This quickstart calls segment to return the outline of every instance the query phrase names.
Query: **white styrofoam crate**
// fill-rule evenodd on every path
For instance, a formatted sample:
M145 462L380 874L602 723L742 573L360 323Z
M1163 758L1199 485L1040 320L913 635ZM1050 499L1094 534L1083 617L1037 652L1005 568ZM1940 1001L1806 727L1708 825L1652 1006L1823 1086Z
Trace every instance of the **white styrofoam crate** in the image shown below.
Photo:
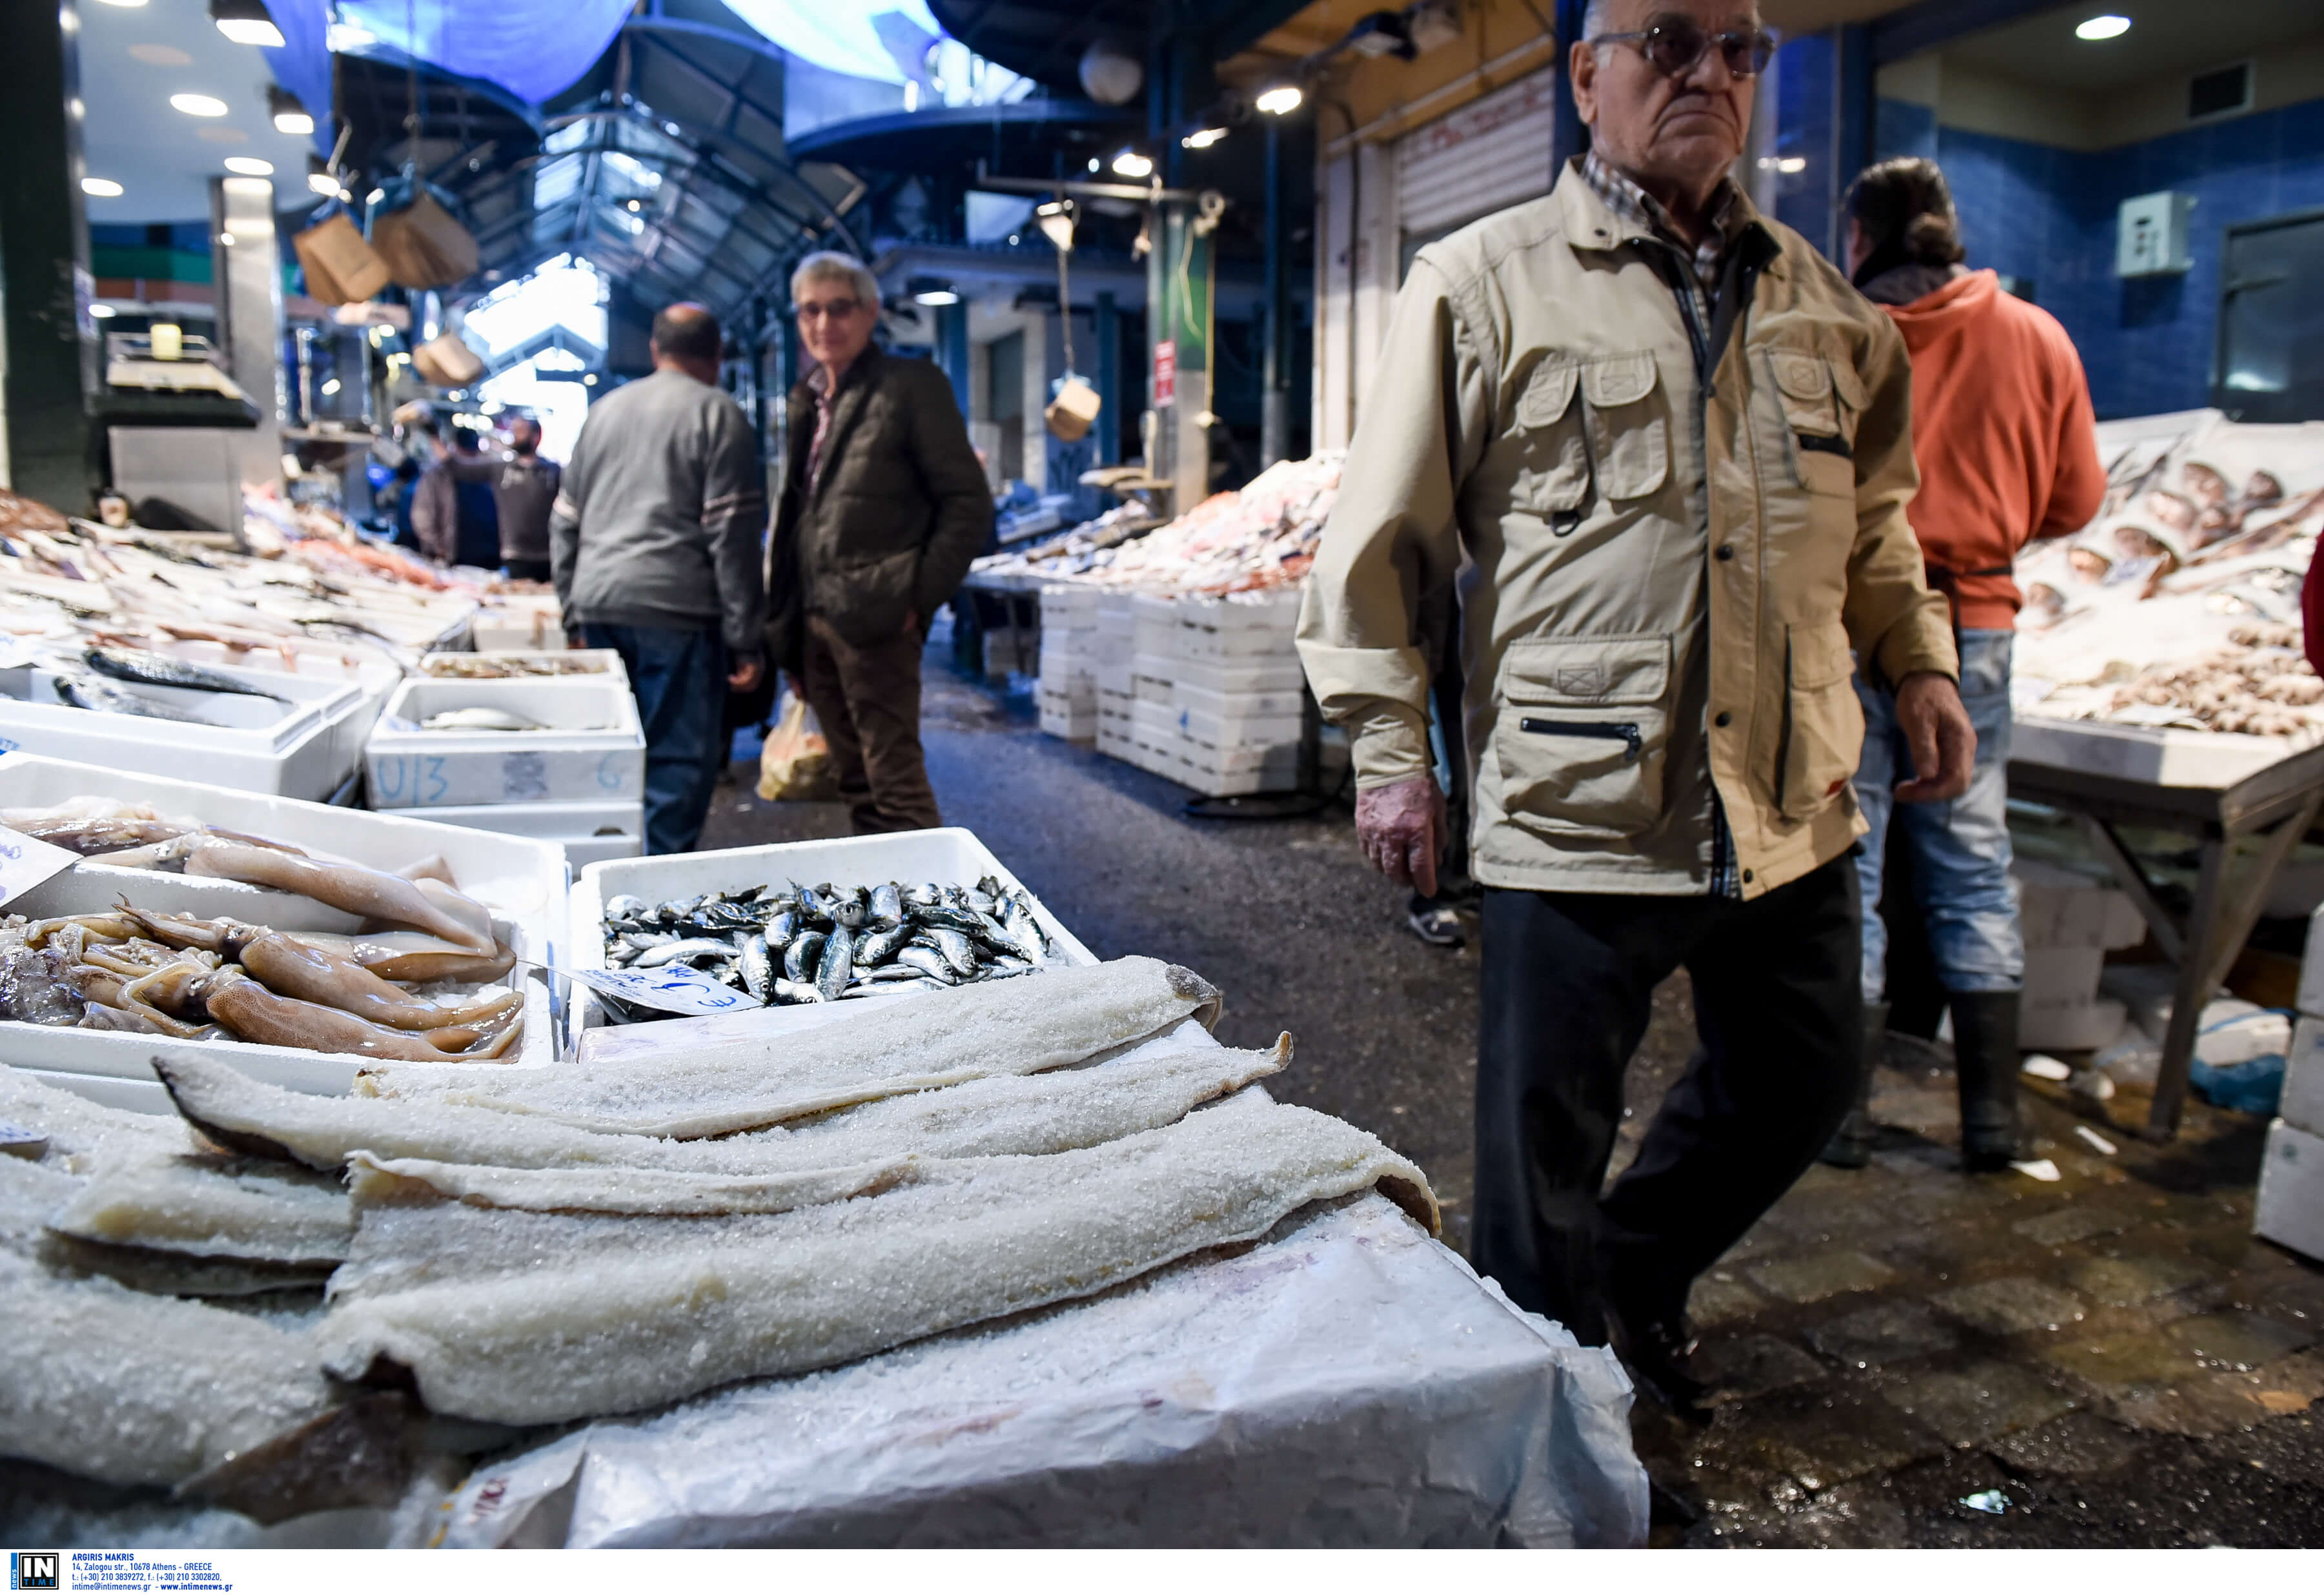
M1220 718L1260 719L1287 717L1297 719L1303 715L1306 695L1298 687L1264 691L1239 692L1219 691L1182 679L1175 684L1174 700L1180 708Z
M1294 747L1268 749L1254 757L1211 758L1202 751L1191 750L1181 757L1176 779L1204 795L1216 797L1247 796L1257 793L1293 790L1298 786L1298 749Z
M165 815L182 816L392 872L440 854L465 892L493 909L496 932L521 960L554 963L563 930L567 870L562 854L549 844L20 753L0 755L0 807L40 807L85 795L145 801ZM34 917L102 912L120 899L150 910L236 919L286 929L350 934L361 924L356 917L302 897L217 879L113 867L94 857L20 895L7 908ZM326 1093L344 1092L364 1060L355 1056L235 1042L181 1042L163 1037L0 1021L0 1064L133 1081L152 1081L151 1057L192 1048L286 1088ZM527 1029L512 1065L546 1065L556 1056L556 1022L547 982L521 965L509 982L525 994Z
M1040 592L1040 612L1044 634L1055 631L1093 629L1097 625L1101 590L1084 584L1055 583L1043 586Z
M334 717L330 761L341 781L360 766L364 744L387 700L404 678L403 668L383 650L359 642L332 643L300 638L285 638L265 649L238 649L207 641L162 639L146 642L152 650L203 667L271 678L285 678L354 687L362 696L353 712ZM292 796L329 796L328 791L289 794Z
M380 811L482 831L527 837L558 844L573 871L603 859L637 857L643 850L644 818L641 800L606 803L581 802L506 803L439 808Z
M166 1088L155 1078L137 1080L105 1075L67 1074L25 1067L17 1072L44 1085L66 1091L106 1107L160 1117L176 1117L178 1111Z
M633 895L655 903L718 890L737 890L794 880L808 885L869 886L889 881L971 885L989 874L1019 890L1024 885L972 832L959 826L641 858L591 864L578 873L569 896L570 963L576 968L604 968L603 902L614 896ZM1086 965L1099 961L1035 897L1034 914L1062 962ZM576 1033L607 1023L606 1014L593 994L576 985L573 993L573 1024ZM770 1034L794 1027L788 1008L760 1010Z
M382 808L431 808L509 802L637 800L643 797L644 743L633 698L625 685L602 680L560 683L534 680L454 681L414 679L397 691L365 748L371 803ZM554 729L534 732L432 732L401 729L398 722L420 723L434 714L472 706L502 708Z
M1125 659L1119 662L1100 662L1093 668L1093 674L1100 691L1128 697L1135 695L1135 678L1130 661Z
M1146 737L1175 743L1180 735L1178 712L1167 703L1157 703L1147 698L1134 700L1130 718L1133 729Z
M2014 719L2010 750L2012 761L2089 771L2164 786L2210 788L2226 788L2300 751L2300 746L2279 738L2168 728L2151 728L2093 721L2066 721L2021 714Z
M2024 1009L2085 1006L2096 1000L2106 952L2104 946L2054 946L2026 945L2022 1000Z
M1140 653L1132 662L1132 694L1139 701L1167 706L1173 702L1173 687L1176 668L1176 661L1167 656Z
M1127 731L1113 729L1111 722L1102 719L1096 733L1095 745L1097 751L1123 762L1135 764L1136 742Z
M598 676L628 685L629 679L619 651L612 649L556 650L513 650L428 653L420 661L419 674L430 678L469 679L455 674L459 666L452 662L486 658L519 660L556 660L564 668L558 674L535 677L492 678L562 682L583 682Z
M56 696L53 674L35 666L0 671L0 745L41 756L159 775L182 773L194 765L218 784L254 792L313 800L328 798L354 770L348 725L366 715L366 696L357 681L228 668L226 674L253 677L251 684L290 701L139 685L130 688L139 696L202 717L199 724L87 710L67 705Z
M2288 1055L2285 1078L2278 1111L2281 1117L2295 1128L2310 1134L2324 1136L2324 1021L2302 1014L2295 1022L2292 1046Z
M1213 715L1191 708L1179 708L1176 722L1190 742L1210 749L1270 747L1283 743L1297 744L1302 732L1302 720L1297 715L1257 716Z
M2107 1046L2121 1037L2128 1019L2124 1003L2110 998L2098 998L2086 1004L2027 1007L2021 1010L2019 1042L2028 1051L2087 1051Z
M2279 1119L2271 1123L2263 1157L2255 1218L2255 1233L2310 1258L2324 1261L2324 1136L2306 1131Z
M566 647L566 636L554 599L512 595L479 608L468 622L468 637L475 651L552 651Z
M1188 597L1179 600L1176 651L1181 659L1241 659L1294 655L1299 599L1296 589L1288 593L1243 595L1226 598Z
M2310 917L2296 999L2298 1009L2302 1013L2324 1016L2324 908L2319 908Z
M1067 704L1054 704L1045 697L1038 709L1038 725L1043 733L1071 742L1094 742L1098 731L1098 717L1093 705L1079 706Z
M2075 870L2032 860L2017 860L2010 871L2019 888L2021 932L2026 946L2118 949L2137 945L2146 936L2146 926L2129 895Z
M1179 659L1171 664L1174 685L1221 695L1240 695L1300 692L1305 685L1304 672L1296 657L1270 657L1223 659Z

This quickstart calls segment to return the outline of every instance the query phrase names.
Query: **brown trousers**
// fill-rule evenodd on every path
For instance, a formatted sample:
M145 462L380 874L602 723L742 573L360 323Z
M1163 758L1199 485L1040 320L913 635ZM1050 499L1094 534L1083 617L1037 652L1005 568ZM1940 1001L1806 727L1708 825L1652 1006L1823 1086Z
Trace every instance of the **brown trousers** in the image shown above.
M837 773L841 796L850 806L853 830L859 834L936 827L943 823L927 773L919 732L922 636L917 627L877 644L859 648L842 639L821 615L808 615L806 622L801 687L824 731Z

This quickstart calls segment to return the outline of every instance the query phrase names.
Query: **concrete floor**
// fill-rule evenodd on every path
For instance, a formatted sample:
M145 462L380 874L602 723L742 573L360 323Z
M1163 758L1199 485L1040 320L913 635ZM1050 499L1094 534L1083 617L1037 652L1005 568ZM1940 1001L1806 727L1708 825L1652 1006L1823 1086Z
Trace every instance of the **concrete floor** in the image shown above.
M1950 1079L1945 1053L1899 1043L1879 1080L1874 1106L1886 1129L1871 1169L1812 1171L1702 1284L1692 1305L1726 1396L1707 1428L1684 1427L1642 1399L1634 1431L1657 1489L1658 1545L2324 1545L2323 1271L2249 1236L2262 1125L2195 1104L2180 1143L2153 1148L2041 1086L2028 1111L2040 1151L2063 1171L2060 1183L1955 1173ZM972 828L1102 957L1139 953L1186 963L1227 991L1222 1040L1256 1046L1289 1029L1298 1051L1279 1093L1370 1129L1427 1170L1446 1208L1448 1242L1463 1244L1471 1192L1476 952L1430 949L1402 928L1402 897L1360 861L1344 807L1315 820L1231 824L1184 818L1182 788L1038 733L1028 711L951 677L931 655L924 718L931 775L948 822ZM839 807L761 803L741 764L720 793L705 848L845 834ZM1684 975L1665 985L1631 1078L1622 1160L1692 1044ZM2143 1098L2110 1103L2125 1126L2143 1119ZM2111 1156L2075 1135L2078 1121L2104 1132Z

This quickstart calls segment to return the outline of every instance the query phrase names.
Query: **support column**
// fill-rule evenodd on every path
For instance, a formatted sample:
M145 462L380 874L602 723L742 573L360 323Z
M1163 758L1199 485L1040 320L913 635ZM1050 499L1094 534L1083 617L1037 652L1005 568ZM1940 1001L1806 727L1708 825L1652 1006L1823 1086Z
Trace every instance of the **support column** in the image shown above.
M86 208L83 194L82 110L78 65L78 0L19 5L0 10L0 41L11 67L8 92L0 97L0 145L8 151L11 171L0 187L0 483L70 513L87 511L93 484L88 404L100 382Z
M1265 126L1264 308L1260 466L1263 469L1286 457L1289 450L1289 341L1288 219L1284 203L1280 117L1269 117Z
M1846 261L1846 234L1841 204L1849 183L1872 161L1877 134L1877 88L1871 29L1861 23L1844 25L1837 30L1836 105L1833 121L1834 153L1831 174L1831 227L1825 253L1831 261Z
M936 318L936 348L938 362L950 382L964 419L972 415L972 387L968 305L964 301L934 308Z
M1572 43L1584 39L1587 0L1558 0L1555 15L1555 96L1554 106L1553 181L1563 172L1568 161L1586 152L1589 146L1587 127L1580 118L1572 94L1569 66Z
M1095 348L1094 381L1101 398L1101 408L1095 425L1095 465L1103 466L1118 465L1122 459L1120 394L1121 371L1120 319L1114 295L1106 290L1096 295L1093 326Z
M226 176L210 180L217 345L226 359L226 370L259 413L257 429L236 441L242 480L254 484L281 477L281 429L286 409L281 263L274 217L274 188L270 179Z

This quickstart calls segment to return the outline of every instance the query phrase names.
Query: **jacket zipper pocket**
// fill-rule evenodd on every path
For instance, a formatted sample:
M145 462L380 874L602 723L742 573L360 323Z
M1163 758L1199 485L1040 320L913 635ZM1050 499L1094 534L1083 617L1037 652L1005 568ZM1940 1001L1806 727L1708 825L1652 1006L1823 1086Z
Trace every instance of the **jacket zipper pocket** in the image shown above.
M1643 742L1639 725L1635 723L1610 723L1555 721L1526 716L1520 719L1520 730L1529 733L1595 738L1623 741L1627 745L1625 763L1636 763L1643 753Z

